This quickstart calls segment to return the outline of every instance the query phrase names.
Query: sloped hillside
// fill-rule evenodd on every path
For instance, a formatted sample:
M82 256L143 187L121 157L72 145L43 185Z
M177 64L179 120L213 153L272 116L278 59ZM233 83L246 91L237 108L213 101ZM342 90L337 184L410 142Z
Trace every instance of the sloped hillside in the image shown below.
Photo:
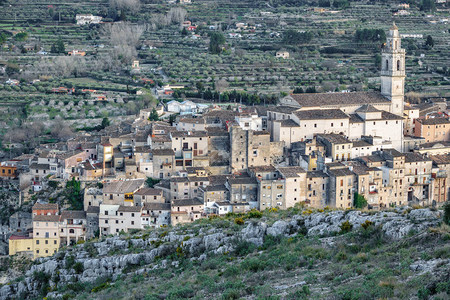
M425 209L370 213L358 211L316 211L294 209L286 211L251 212L247 215L201 220L196 223L174 228L163 228L92 241L62 250L53 257L39 260L25 272L0 288L0 299L14 298L18 299L46 297L52 299L180 299L184 298L209 299L310 299L378 299L382 298L413 299L447 299L450 292L450 227L441 223L442 211Z

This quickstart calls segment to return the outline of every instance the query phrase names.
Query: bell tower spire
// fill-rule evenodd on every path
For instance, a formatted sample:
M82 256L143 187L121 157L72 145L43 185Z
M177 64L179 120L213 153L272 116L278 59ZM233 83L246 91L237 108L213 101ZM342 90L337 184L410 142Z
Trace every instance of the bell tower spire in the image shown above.
M382 50L381 82L381 94L386 97L391 101L391 113L403 116L404 100L404 83L406 75L405 72L405 49L401 49L401 38L399 34L398 28L394 22L388 33L386 45Z

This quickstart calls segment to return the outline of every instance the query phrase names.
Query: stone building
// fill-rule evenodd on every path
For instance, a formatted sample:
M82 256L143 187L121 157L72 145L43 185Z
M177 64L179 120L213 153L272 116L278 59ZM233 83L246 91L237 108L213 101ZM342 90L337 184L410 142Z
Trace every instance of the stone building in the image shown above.
M204 209L204 204L200 199L194 198L196 199L190 199L172 200L171 204L171 222L172 226L176 226L178 224L185 223L189 223L204 217L203 213Z
M171 149L152 149L153 172L153 178L165 179L171 177L171 175L175 173L175 152Z
M244 130L239 126L232 126L230 129L230 141L232 153L231 154L230 165L233 173L240 172L254 166L263 166L271 163L271 149L270 136L269 132L263 131Z
M426 139L426 143L433 142L441 142L450 141L450 121L445 118L429 118L421 119L419 118L414 121L415 128L414 126L414 133L416 137L421 137Z
M354 173L344 166L334 166L327 166L326 172L329 177L328 194L327 205L331 207L345 209L353 207L354 197Z
M171 217L170 218L171 204L169 203L147 202L143 204L141 216L141 224L143 228L147 227L159 227L171 224L170 223Z

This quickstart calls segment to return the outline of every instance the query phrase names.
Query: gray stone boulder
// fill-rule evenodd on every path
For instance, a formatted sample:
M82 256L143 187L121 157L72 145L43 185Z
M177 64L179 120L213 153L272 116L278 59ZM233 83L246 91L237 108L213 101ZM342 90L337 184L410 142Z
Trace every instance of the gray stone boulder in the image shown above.
M214 250L218 248L223 244L222 239L226 236L222 233L213 233L215 234L208 235L203 238L203 242L206 250L209 251Z
M440 211L432 211L429 209L415 209L411 211L410 210L409 215L410 219L415 221L426 220L430 220L437 219L441 217L441 215Z
M249 222L247 226L241 231L242 237L242 239L254 244L260 247L263 243L263 239L266 232L267 226L267 224L263 222Z
M271 226L267 228L267 235L272 236L288 235L289 234L289 230L290 224L285 221L281 220L278 220Z

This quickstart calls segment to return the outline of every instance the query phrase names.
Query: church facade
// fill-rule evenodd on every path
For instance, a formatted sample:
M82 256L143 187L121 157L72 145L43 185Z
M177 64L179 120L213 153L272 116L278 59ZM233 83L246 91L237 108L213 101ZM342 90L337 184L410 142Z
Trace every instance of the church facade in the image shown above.
M382 140L383 144L399 151L403 151L403 121L405 70L405 50L401 48L401 38L397 27L395 24L388 30L386 46L382 50L381 83L381 92L322 93L306 94L293 94L280 99L280 104L291 109L297 109L289 114L268 114L269 122L284 119L291 119L298 124L297 137L298 141L310 139L317 133L335 133L344 135L352 140L358 140L365 136L375 137ZM282 132L287 129L277 125L268 127L273 136L283 136ZM339 115L339 119L334 120L332 115ZM335 110L340 110L344 114L337 114ZM291 137L289 143L294 142Z

